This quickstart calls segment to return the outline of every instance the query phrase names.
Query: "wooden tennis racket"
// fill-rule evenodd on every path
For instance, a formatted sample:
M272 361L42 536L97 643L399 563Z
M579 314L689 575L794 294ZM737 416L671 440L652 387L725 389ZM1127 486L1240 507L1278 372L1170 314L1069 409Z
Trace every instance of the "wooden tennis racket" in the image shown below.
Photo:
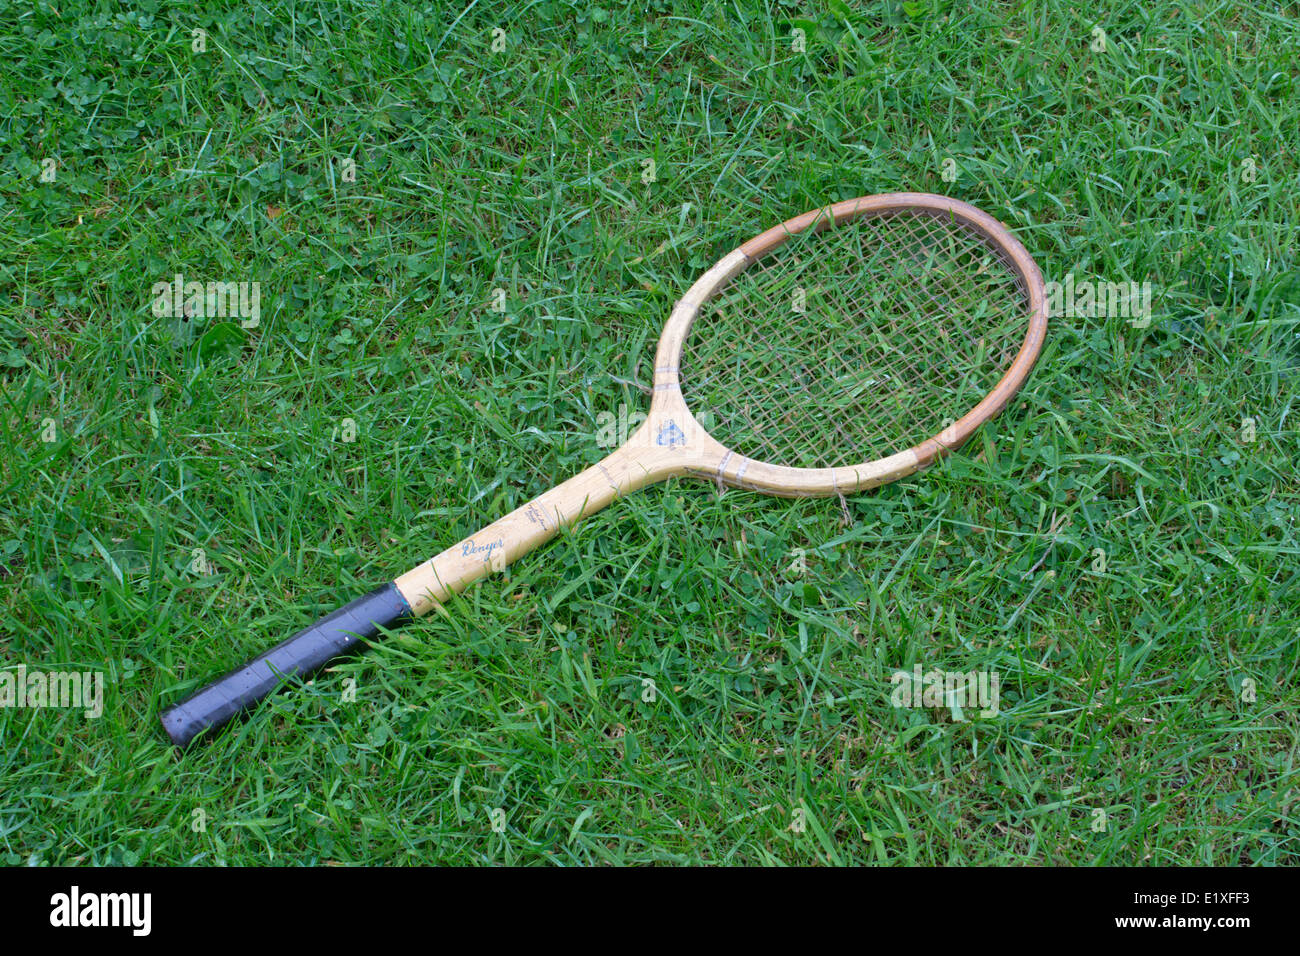
M422 616L477 580L508 565L617 498L669 477L688 476L780 496L846 495L904 478L961 445L979 426L999 412L1024 382L1042 347L1048 322L1042 274L1030 255L1002 224L966 203L935 194L895 193L852 199L790 219L734 249L700 277L675 306L658 341L649 416L628 441L601 461L380 588L354 601L166 710L160 719L171 740L181 747L264 698L288 678L305 677L331 659L412 617Z

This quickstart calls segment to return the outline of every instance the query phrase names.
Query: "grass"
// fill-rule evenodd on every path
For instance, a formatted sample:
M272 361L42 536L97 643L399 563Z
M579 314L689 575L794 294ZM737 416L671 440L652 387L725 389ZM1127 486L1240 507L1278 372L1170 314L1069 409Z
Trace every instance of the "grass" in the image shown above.
M20 3L0 0L0 580L0 664L105 674L104 714L0 707L0 859L11 864L490 863L1295 864L1300 640L1297 439L1300 39L1283 7L1220 2L1071 4L750 2L339 4ZM769 225L828 201L895 189L943 192L974 203L1012 226L1049 277L1152 282L1150 326L1114 317L1058 317L1030 382L1007 411L944 466L851 500L789 502L677 480L622 501L458 600L180 756L156 724L162 706L597 460L600 414L643 410L657 332L677 296L716 258ZM180 271L189 279L260 282L260 325L155 317L151 287ZM891 674L917 666L1000 675L999 715L891 706Z

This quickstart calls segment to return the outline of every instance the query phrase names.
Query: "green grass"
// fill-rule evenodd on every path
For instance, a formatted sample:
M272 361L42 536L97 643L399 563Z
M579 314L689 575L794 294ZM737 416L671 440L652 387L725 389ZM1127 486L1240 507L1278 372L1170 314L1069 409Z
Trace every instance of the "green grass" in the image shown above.
M1297 188L1300 184L1300 45L1293 15L1271 5L1184 3L887 4L757 3L303 4L31 3L0 2L0 663L106 673L105 713L0 708L0 861L22 863L502 863L1295 864L1300 638ZM1057 318L1038 366L1015 404L944 466L847 501L783 501L679 480L632 496L420 622L181 756L165 743L156 714L193 688L597 460L597 416L645 406L657 331L675 300L714 259L769 225L828 201L895 189L943 192L974 203L1013 227L1048 275L1151 282L1156 293L1148 329L1117 318ZM261 282L261 326L248 331L153 317L151 285L178 272L202 280ZM914 666L999 673L1000 714L958 722L948 708L895 709L889 675ZM488 309L493 288L509 291L505 315ZM791 26L806 30L808 52L792 53ZM192 28L207 30L207 52L191 51ZM1088 48L1100 23L1108 50Z

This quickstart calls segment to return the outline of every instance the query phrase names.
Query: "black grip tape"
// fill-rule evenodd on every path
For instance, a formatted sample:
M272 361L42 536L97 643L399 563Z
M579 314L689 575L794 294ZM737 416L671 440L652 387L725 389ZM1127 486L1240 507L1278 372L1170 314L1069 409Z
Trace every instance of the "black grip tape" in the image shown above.
M390 628L411 617L410 606L392 582L333 612L248 663L206 686L161 715L162 724L173 743L183 747L208 730L220 727L238 713L262 700L279 686L284 678L308 676L330 660L350 650L361 640L368 640L379 634L379 627Z

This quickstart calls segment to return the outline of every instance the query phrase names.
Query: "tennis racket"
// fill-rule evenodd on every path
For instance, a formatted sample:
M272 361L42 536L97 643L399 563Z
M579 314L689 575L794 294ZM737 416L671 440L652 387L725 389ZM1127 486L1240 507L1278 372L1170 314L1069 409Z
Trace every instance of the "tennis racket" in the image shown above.
M1044 343L1047 317L1042 273L1021 243L1001 223L966 203L934 194L896 193L852 199L790 219L729 252L695 282L672 310L657 345L650 414L629 440L606 458L385 585L341 608L162 713L161 721L173 743L183 746L260 701L288 679L305 677L333 658L413 617L423 616L481 578L503 568L621 496L673 476L688 476L780 496L846 495L904 478L961 445L978 427L1002 409L1026 379Z

